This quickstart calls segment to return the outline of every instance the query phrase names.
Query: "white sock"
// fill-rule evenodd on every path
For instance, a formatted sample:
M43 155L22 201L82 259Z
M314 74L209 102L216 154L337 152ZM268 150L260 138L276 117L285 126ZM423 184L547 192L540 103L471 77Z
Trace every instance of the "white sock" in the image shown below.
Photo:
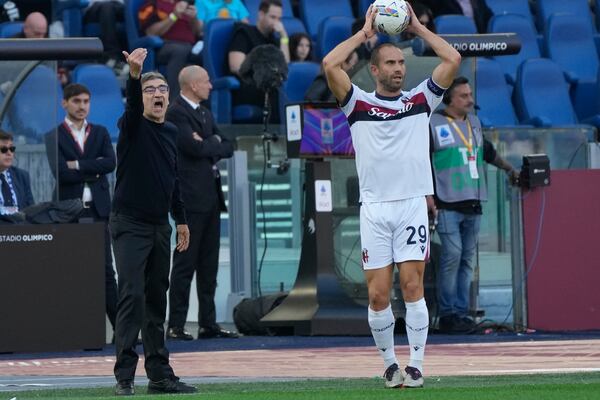
M406 323L406 329L408 341L410 348L410 359L408 366L414 367L423 373L423 363L424 355L428 332L429 319L427 306L424 298L412 303L406 302L406 315L405 319Z
M383 358L386 370L391 364L398 363L394 349L394 332L395 320L392 309L390 304L386 309L379 311L375 311L368 307L368 321L371 331L373 337L380 354Z

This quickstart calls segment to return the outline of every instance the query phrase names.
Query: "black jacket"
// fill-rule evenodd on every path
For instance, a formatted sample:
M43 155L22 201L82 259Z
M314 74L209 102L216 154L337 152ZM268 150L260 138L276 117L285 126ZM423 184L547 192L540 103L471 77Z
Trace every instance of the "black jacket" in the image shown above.
M215 210L226 211L225 203L219 174L215 164L222 158L230 158L233 154L233 144L219 132L211 112L201 104L197 111L179 95L173 101L169 107L166 118L170 122L177 126L179 132L177 138L178 160L178 170L180 182L180 188L186 212L209 212ZM204 140L200 141L193 138L194 131Z
M82 198L85 182L89 185L92 195L94 207L100 217L109 217L111 205L109 185L107 175L115 170L116 158L107 129L101 125L89 124L89 134L85 142L83 154L77 142L68 130L65 123L57 127L58 141L56 145L54 131L46 135L47 152L52 172L58 182L58 199L62 200ZM79 169L68 169L67 161L77 160L79 164ZM58 157L54 157L56 148L58 148ZM58 169L58 179L56 173Z
M483 0L471 0L471 4L473 9L473 18L479 33L483 33L487 32L487 25L489 20L493 14L491 10ZM457 0L431 0L426 3L428 3L435 17L436 16L450 14L463 14L462 8Z
M30 181L30 177L29 173L25 170L13 166L8 169L10 174L12 181L13 188L15 192L18 206L20 210L34 204Z

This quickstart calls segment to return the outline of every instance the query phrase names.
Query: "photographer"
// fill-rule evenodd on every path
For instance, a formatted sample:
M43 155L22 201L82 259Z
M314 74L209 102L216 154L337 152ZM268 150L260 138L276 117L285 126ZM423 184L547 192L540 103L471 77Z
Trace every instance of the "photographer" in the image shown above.
M441 242L440 267L437 284L439 307L439 330L448 333L469 331L474 328L474 321L468 316L471 283L473 271L473 259L476 249L482 211L481 201L487 201L487 190L483 167L484 161L506 171L511 183L518 181L518 174L510 164L499 156L491 143L483 137L480 120L473 113L474 103L473 94L467 79L463 77L457 77L446 91L442 100L446 108L433 114L430 121L431 145L431 155L435 188L435 198L428 196L428 206L438 221L437 229Z

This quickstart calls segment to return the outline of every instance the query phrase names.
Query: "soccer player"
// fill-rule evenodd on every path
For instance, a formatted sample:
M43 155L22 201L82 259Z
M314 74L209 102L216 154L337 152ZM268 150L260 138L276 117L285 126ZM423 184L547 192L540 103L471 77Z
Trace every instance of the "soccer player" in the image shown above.
M431 114L441 101L444 91L451 83L460 65L461 55L445 41L421 24L410 7L411 20L407 30L423 39L435 52L441 61L430 77L410 91L401 91L406 72L403 51L389 43L378 46L372 53L370 68L376 82L375 93L367 93L351 83L348 75L340 66L351 52L376 33L373 27L375 13L371 6L368 10L363 28L333 49L322 61L329 85L349 121L355 151L361 203L360 222L363 267L369 294L368 322L376 345L385 363L385 387L423 387L423 361L429 322L428 312L424 298L423 277L429 243L427 205L426 196L434 193L429 155L429 121ZM394 328L395 320L390 303L390 295L393 279L394 265L398 266L402 293L406 306L406 328L410 350L410 360L404 369L400 370L394 349Z

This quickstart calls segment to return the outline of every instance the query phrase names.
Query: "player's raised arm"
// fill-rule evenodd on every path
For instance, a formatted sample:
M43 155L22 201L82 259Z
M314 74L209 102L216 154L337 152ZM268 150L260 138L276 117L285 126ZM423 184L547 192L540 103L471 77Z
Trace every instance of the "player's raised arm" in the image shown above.
M363 28L355 34L335 47L334 49L325 56L322 63L329 87L338 101L343 101L351 88L351 81L348 75L342 68L342 64L352 52L369 38L376 34L376 32L373 27L373 21L375 14L372 10L372 4L367 11Z
M422 38L433 50L442 62L433 70L432 77L435 83L444 88L449 87L455 77L461 62L461 55L449 44L441 37L427 29L424 25L420 23L409 3L406 2L411 16L409 25L406 30Z

